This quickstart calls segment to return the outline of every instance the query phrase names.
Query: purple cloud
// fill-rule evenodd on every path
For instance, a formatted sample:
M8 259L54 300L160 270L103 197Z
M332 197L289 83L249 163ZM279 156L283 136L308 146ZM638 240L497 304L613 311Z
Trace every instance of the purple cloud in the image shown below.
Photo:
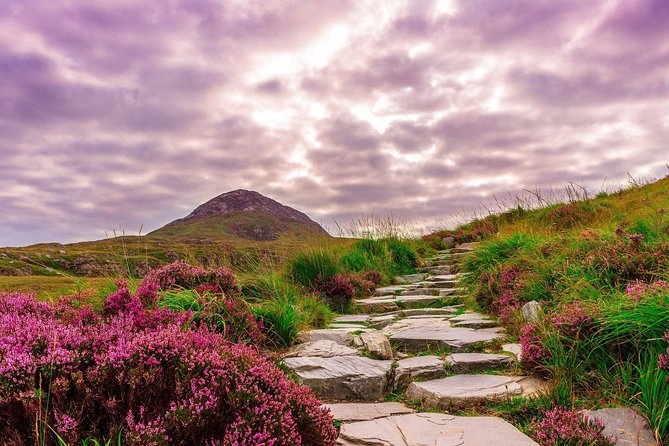
M669 6L664 0L594 2L570 1L491 0L361 1L250 1L178 0L167 4L141 0L42 2L35 0L10 0L0 3L0 160L0 246L100 238L111 228L148 231L183 215L213 196L237 188L254 189L299 209L327 225L376 211L415 220L444 220L454 213L470 212L489 196L574 181L598 188L603 180L623 182L628 171L634 176L665 175L669 136L669 46Z

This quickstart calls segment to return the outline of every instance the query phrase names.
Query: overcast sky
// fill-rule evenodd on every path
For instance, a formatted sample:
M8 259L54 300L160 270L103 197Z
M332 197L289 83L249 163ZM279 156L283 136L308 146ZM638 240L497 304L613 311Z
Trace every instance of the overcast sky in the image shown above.
M0 0L0 246L103 238L105 229L118 228L135 234L143 223L146 232L184 215L211 197L236 188L253 189L301 210L325 225L372 211L421 220L440 220L455 212L474 209L491 195L574 181L593 187L625 181L626 171L636 176L664 176L669 158L669 1L531 0L394 1L140 0Z

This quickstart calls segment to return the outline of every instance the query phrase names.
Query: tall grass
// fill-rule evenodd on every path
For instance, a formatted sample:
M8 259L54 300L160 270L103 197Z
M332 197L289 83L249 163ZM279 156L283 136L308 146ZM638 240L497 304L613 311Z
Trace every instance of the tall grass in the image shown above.
M256 276L244 285L244 293L252 298L257 302L251 308L251 312L263 323L263 329L273 343L279 347L287 347L293 344L299 331L306 328L322 328L332 320L332 312L317 296L307 293L295 285L287 281L285 277L277 273L270 273Z
M330 279L341 271L337 255L332 251L322 249L308 251L297 254L294 258L288 265L288 275L294 282L307 288L311 288L319 281L326 281Z

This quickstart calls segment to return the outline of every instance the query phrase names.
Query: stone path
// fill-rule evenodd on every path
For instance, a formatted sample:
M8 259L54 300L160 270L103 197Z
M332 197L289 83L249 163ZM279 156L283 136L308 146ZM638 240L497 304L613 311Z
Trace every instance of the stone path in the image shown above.
M428 262L417 274L398 277L400 284L377 289L374 296L356 301L359 314L338 316L329 328L301 333L299 339L302 343L288 353L283 364L293 372L299 381L309 386L324 399L334 417L342 423L337 444L343 446L474 446L494 444L501 446L529 446L537 444L506 421L495 417L460 417L447 414L416 412L400 402L382 402L389 393L402 394L404 400L415 400L428 409L448 409L452 403L465 404L512 395L531 395L541 384L532 379L506 372L515 370L517 345L500 345L506 334L496 321L483 314L467 311L461 306L462 290L459 285L459 262L473 247L468 244L440 252Z

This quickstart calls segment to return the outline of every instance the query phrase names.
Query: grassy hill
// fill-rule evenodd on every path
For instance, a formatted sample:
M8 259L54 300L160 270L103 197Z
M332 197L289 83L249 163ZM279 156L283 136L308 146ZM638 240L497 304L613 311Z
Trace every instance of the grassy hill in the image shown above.
M424 238L437 248L445 237L453 237L461 241L479 240L483 241L465 263L466 281L469 292L469 305L496 314L512 336L520 341L523 351L523 365L527 372L548 379L550 405L580 408L598 408L604 406L634 406L647 417L661 444L669 444L669 384L667 380L669 363L669 217L669 177L647 184L633 184L614 193L602 193L590 198L584 194L572 195L572 199L562 203L550 203L538 208L519 206L503 213L476 220L452 230L439 231ZM530 301L537 301L542 307L535 319L523 313L523 306Z

